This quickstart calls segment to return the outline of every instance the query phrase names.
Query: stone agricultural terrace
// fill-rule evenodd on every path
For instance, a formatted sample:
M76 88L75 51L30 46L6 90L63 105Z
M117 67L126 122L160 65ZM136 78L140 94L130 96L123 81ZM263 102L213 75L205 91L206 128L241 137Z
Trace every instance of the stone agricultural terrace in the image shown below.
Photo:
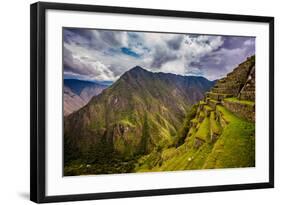
M217 81L213 88L208 92L206 93L205 98L201 101L199 103L196 116L191 122L191 131L188 135L187 140L194 135L194 148L198 148L205 143L214 143L220 136L224 128L233 122L242 124L244 122L255 123L255 56L253 56L248 58L225 77Z
M230 73L226 77L219 80L217 82L210 92L207 93L204 101L212 107L215 108L215 105L222 105L235 114L250 121L255 122L255 56L252 56L242 63Z

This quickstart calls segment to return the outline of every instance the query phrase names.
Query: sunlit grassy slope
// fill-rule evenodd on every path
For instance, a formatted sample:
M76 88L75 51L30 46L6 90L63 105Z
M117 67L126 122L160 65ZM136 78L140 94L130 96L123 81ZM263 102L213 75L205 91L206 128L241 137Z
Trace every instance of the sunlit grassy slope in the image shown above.
M196 132L196 128L192 127L189 131L188 137L182 145L176 148L174 147L158 151L154 151L148 155L144 156L138 160L138 164L134 170L138 172L151 171L168 171L194 169L206 169L223 168L250 167L255 166L255 124L244 120L236 116L224 107L219 105L215 108L219 114L227 123L222 129L221 126L214 118L214 113L211 113L210 117L205 117L199 126L198 130ZM214 129L221 133L220 136L215 143L210 140L210 129ZM194 145L198 137L206 142L197 149Z

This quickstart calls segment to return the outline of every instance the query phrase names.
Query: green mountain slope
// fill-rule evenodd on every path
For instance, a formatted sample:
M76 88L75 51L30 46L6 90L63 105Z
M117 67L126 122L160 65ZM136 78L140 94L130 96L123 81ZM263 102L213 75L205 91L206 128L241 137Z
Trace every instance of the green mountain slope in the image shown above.
M158 171L188 170L195 169L233 168L244 167L255 167L255 100L255 57L253 56L242 63L224 78L218 81L211 91L207 93L203 101L199 101L196 113L195 118L187 122L188 130L183 144L158 151L155 150L151 153L140 158L134 170L135 172Z
M182 76L172 74L156 73L148 72L140 67L136 67L125 73L117 82L103 91L100 95L94 97L86 106L64 118L64 149L65 175L90 174L125 172L130 172L134 169L135 161L141 156L171 147L180 145L184 139L183 136L186 131L183 124L185 117L193 118L194 116L190 115L191 106L204 97L204 93L212 87L214 83L202 77Z

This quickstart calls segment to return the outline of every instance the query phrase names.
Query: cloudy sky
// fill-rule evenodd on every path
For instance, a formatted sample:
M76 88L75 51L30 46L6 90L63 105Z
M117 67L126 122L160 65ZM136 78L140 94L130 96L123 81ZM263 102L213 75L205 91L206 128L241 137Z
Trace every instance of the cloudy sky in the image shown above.
M86 80L103 81L115 81L126 71L137 65L141 66L146 69L155 72L173 73L183 75L196 75L203 76L210 80L218 79L224 76L235 68L239 63L255 53L255 37L249 37L221 36L208 35L186 34L151 33L145 32L135 32L71 28L64 28L63 33L64 59L63 57L64 73L64 77Z

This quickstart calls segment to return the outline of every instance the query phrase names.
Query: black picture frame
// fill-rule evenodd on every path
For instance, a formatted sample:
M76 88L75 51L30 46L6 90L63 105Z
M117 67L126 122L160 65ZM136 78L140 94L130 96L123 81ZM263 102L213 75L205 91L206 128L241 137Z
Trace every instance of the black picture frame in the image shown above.
M30 10L30 90L30 175L30 199L35 202L39 203L84 200L91 200L115 198L132 197L163 195L221 191L239 190L269 188L274 188L274 18L262 16L236 15L212 13L192 12L183 11L165 10L138 8L116 7L75 4L38 2L31 5ZM46 61L45 57L46 19L46 12L48 9L57 10L78 11L138 15L166 17L172 17L222 20L237 21L258 22L267 23L269 27L269 105L269 181L260 183L238 184L182 188L175 188L151 190L146 190L98 193L51 196L46 196L46 192L45 187L46 183L45 179L46 173L45 157L46 135L45 119L46 107L46 95L45 91L46 87L45 75L46 71L45 65Z

